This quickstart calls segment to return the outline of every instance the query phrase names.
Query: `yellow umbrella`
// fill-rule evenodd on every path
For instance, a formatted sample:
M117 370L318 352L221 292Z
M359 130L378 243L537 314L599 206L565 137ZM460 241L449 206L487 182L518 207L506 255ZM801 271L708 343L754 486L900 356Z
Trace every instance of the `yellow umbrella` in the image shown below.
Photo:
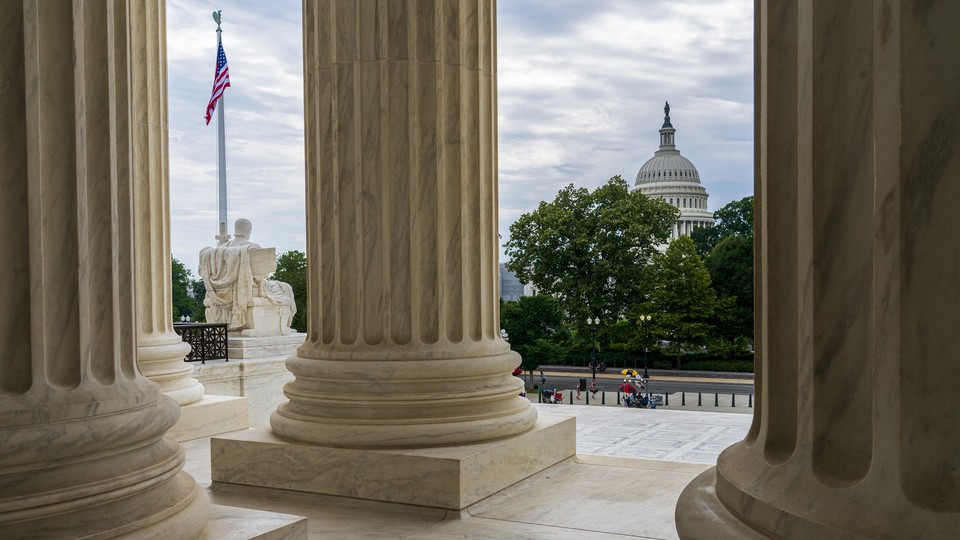
M633 377L637 377L639 373L635 370L629 369L625 369L620 372L624 375L629 375Z

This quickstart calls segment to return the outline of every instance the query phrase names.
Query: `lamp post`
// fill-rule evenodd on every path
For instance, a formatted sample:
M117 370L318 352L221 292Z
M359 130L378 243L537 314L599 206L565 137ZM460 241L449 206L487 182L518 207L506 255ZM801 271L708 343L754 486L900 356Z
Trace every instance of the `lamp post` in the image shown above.
M647 325L651 319L651 315L645 315L641 314L639 317L639 323L643 331L644 347L644 366L643 379L649 379L648 370L648 363L647 359L648 347L648 332Z
M594 382L596 378L597 363L595 355L596 349L596 333L600 321L599 317L593 318L588 317L587 324L592 336L591 358L592 378Z

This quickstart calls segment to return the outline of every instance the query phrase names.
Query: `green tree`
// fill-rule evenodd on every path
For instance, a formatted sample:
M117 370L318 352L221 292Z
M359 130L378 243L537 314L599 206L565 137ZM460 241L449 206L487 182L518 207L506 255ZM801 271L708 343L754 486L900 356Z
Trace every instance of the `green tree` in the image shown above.
M188 316L192 321L202 320L203 315L202 296L199 303L193 293L195 289L195 280L190 271L184 264L172 256L171 261L172 291L172 316L175 321L179 321L182 316Z
M753 342L753 301L754 297L753 280L753 238L733 234L723 239L713 248L704 261L710 274L713 286L719 298L723 300L723 309L718 311L717 329L719 336L731 344L739 341Z
M277 259L277 269L269 279L285 282L290 285L294 294L297 311L290 326L300 332L305 332L307 328L307 292L306 269L306 253L296 250L292 250L281 254Z
M617 319L632 305L641 300L646 292L644 285L644 270L656 252L656 246L667 240L671 224L678 218L678 210L667 203L630 191L626 181L617 175L593 192L570 185L560 191L553 202L542 202L535 211L521 216L510 228L511 239L505 243L505 252L510 259L507 266L521 281L534 284L541 293L554 296L560 300L565 315L579 327L584 327L587 316L608 319Z
M563 364L567 353L567 348L561 343L546 339L537 339L531 344L525 347L523 352L521 353L522 361L521 367L531 374L538 366L554 364Z
M521 368L530 373L542 364L556 363L566 355L566 349L562 345L566 340L563 311L560 303L556 298L546 295L522 296L518 300L502 303L500 313L501 328L507 331L511 348L522 356Z
M204 303L206 292L205 283L202 278L191 279L191 295L193 298L197 307L192 320L198 322L205 322L205 310Z
M654 317L650 324L652 335L670 342L664 348L667 353L675 356L678 368L683 354L696 351L707 344L713 331L711 321L717 307L717 296L712 286L710 274L696 251L692 239L682 235L671 243L663 256L647 269L653 274L656 284L650 296L650 312Z
M723 238L734 235L753 239L754 196L749 196L732 202L717 210L714 214L715 223L713 227L694 229L691 235L699 255L704 258Z

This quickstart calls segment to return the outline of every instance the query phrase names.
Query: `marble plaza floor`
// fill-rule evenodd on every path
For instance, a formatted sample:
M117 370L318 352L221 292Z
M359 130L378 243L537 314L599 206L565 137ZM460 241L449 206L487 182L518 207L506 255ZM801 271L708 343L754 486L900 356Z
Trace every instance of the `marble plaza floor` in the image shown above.
M577 416L577 455L592 455L657 460L714 465L720 452L728 446L744 438L752 420L752 415L735 413L691 412L659 408L655 410L614 407L597 407L536 404L541 414L557 414Z
M411 540L520 538L566 540L630 538L675 539L674 506L681 491L696 475L715 463L718 455L727 446L744 438L753 416L747 414L588 406L534 404L542 415L557 414L577 417L577 456L556 465L460 512L317 495L219 485L211 487L209 438L183 443L188 455L185 470L210 489L211 502L219 505L306 516L310 539L407 539Z

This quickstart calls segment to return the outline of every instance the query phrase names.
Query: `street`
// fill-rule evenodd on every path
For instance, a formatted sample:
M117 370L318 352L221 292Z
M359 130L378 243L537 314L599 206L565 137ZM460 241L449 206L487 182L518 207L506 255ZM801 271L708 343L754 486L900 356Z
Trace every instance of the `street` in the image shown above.
M651 393L676 393L681 392L711 394L716 393L745 395L754 393L753 382L747 379L742 382L731 382L723 379L712 381L701 378L694 380L673 377L661 379L650 377L647 390ZM548 373L546 387L567 390L575 389L580 378L586 378L588 387L591 381L591 374L565 374ZM598 388L603 391L616 391L623 382L623 375L612 376L609 372L602 375L598 375L596 380ZM540 377L538 372L531 377L526 373L524 377L527 387L540 384Z

